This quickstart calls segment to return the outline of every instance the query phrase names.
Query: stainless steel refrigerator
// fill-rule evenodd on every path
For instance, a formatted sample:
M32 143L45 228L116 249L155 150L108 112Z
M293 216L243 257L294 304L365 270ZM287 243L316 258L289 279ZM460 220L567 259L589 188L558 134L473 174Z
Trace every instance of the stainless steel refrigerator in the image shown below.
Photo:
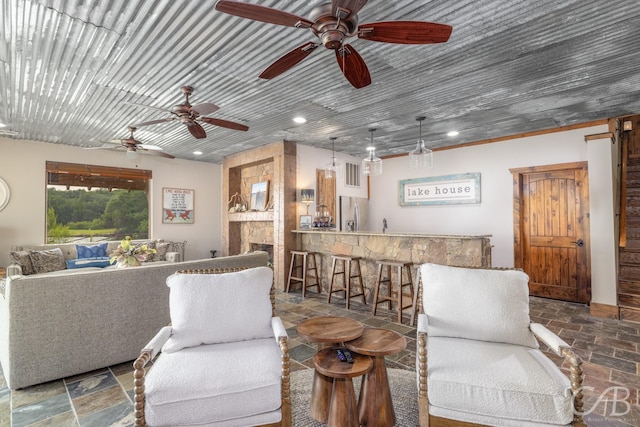
M339 198L338 210L339 214L338 221L340 231L364 231L368 230L368 208L369 200L366 198L341 196Z

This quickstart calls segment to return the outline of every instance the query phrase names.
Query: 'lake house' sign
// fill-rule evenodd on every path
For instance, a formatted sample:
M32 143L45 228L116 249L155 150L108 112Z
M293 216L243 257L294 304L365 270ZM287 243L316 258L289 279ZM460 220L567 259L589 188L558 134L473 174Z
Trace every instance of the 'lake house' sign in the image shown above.
M453 204L475 204L480 203L480 173L468 173L463 174L411 179L399 181L399 205L404 206L434 205Z

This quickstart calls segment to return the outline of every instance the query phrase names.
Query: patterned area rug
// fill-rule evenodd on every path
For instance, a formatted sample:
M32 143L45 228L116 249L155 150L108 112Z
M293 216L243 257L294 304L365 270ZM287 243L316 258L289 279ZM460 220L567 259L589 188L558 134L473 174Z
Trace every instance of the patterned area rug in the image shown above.
M396 426L407 427L418 426L418 406L417 401L418 397L416 385L416 376L415 372L396 369L388 369L389 382L396 416ZM313 376L314 372L311 368L291 373L290 381L291 389L292 423L293 427L321 427L325 425L312 419L309 414L309 406ZM357 398L359 394L361 378L354 378L353 382Z

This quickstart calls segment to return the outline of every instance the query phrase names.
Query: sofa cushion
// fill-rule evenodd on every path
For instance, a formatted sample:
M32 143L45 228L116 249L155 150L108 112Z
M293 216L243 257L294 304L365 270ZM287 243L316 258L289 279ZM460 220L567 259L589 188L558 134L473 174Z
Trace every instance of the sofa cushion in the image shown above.
M30 251L30 258L36 273L43 273L66 269L66 264L64 256L60 248L53 248L53 249L38 251Z
M277 412L281 406L281 359L279 346L274 338L255 340L202 346L184 349L176 353L161 353L146 377L145 386L145 414L148 425L200 425L255 416L269 416L260 422L237 423L233 425L248 425L267 424L279 421L280 416Z
M423 308L429 322L428 335L433 336L444 336L514 344L538 348L538 343L530 329L528 285L528 277L523 271L509 270L496 270L453 267L427 263L420 267L423 290Z
M107 250L108 242L98 243L100 244L86 245L76 244L77 259L89 258L104 257L108 257Z
M148 249L155 249L156 253L148 254L147 259L148 262L165 261L166 259L166 255L169 250L170 246L172 245L171 242L162 242L152 241L147 244Z
M428 336L428 395L431 414L438 415L439 409L456 411L456 419L469 422L481 422L475 415L492 418L491 425L519 425L524 421L566 426L573 419L571 385L569 380L552 361L538 349L508 344ZM500 423L496 419L505 420Z
M66 263L68 269L84 268L91 267L97 267L102 268L107 267L112 264L110 264L110 257L89 257L72 260L67 260Z
M270 294L274 271L267 267L257 267L237 272L216 274L185 274L177 273L168 277L167 284L170 289L170 313L172 324L172 334L163 347L163 351L168 353L177 351L183 348L198 346L202 344L212 344L248 340L273 336L271 325L272 310Z
M29 251L23 250L18 251L11 251L10 256L13 262L17 263L21 267L23 275L35 274L35 270L31 261Z

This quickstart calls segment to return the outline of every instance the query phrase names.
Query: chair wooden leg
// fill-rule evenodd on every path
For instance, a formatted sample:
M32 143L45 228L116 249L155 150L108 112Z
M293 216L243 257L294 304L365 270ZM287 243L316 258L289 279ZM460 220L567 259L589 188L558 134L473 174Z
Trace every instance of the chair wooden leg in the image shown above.
M287 292L287 294L290 290L291 280L293 273L296 256L297 255L293 254L292 253L291 258L289 273L288 280L286 286L285 292Z
M382 268L383 268L382 264L379 264L378 267L376 284L375 285L373 300L372 314L375 316L377 311L378 302L378 298L379 294L381 281L382 277Z

